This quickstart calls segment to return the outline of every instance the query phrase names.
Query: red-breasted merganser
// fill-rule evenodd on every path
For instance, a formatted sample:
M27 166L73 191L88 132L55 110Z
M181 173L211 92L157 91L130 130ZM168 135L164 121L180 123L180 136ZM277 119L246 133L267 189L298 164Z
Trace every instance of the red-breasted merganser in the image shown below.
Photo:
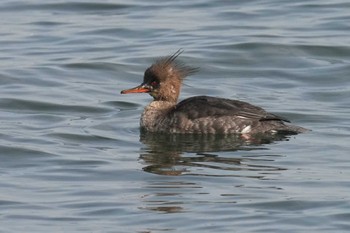
M275 133L279 132L295 134L307 131L307 129L289 124L284 124L289 120L267 112L261 108L242 101L205 96L197 96L188 98L178 103L177 102L183 80L187 76L197 71L197 68L192 68L178 61L177 58L183 51L179 50L173 55L159 59L145 71L144 78L142 84L134 88L121 91L121 94L136 93L148 93L153 97L153 101L145 108L140 121L141 129L150 132L177 133L204 134L242 134Z

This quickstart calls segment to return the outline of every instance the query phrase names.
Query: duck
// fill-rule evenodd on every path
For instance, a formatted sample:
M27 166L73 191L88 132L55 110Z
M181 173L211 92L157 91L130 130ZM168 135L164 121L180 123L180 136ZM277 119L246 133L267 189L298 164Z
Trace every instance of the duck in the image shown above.
M309 130L302 127L290 124L290 120L266 111L262 108L243 101L217 97L207 96L196 96L188 98L178 102L181 87L185 78L197 72L198 68L189 66L177 59L184 50L179 50L171 55L157 59L145 72L143 78L143 82L139 85L133 88L122 90L120 94L143 93L148 93L154 99L145 107L140 120L140 127L142 131L156 133L185 134L239 134L243 135L264 134L274 134L278 133L289 134L296 134L305 132Z

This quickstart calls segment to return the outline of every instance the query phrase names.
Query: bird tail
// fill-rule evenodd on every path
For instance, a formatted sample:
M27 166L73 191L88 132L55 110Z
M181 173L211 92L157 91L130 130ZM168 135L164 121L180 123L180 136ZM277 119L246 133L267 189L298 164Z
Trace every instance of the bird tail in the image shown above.
M311 130L298 126L294 125L291 125L287 124L289 125L284 125L281 129L277 129L278 132L281 133L285 133L290 134L290 133L294 134L305 133L311 131Z

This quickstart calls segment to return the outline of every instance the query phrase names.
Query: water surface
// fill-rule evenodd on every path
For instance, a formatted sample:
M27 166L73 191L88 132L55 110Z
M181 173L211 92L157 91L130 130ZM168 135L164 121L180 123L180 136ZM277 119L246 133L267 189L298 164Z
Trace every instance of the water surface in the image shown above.
M345 1L214 1L66 1L50 2L39 0L24 1L3 1L0 6L2 21L0 33L0 119L1 123L0 140L0 210L1 232L281 232L346 232L350 226L350 165L349 161L350 35L349 3ZM172 54L180 48L184 49L181 60L199 68L199 72L186 80L181 95L181 99L196 95L207 95L237 99L250 102L289 119L295 124L311 129L309 133L270 140L265 139L246 141L231 137L185 137L140 134L139 118L144 106L152 99L146 95L120 95L119 91L140 84L145 69L158 57Z

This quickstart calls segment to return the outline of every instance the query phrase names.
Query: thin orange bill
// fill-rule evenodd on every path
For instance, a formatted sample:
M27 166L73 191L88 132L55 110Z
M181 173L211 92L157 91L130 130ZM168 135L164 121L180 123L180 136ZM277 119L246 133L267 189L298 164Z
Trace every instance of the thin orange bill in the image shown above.
M146 93L150 91L149 88L146 87L142 85L140 86L139 86L129 89L123 90L122 89L121 94L138 93Z

